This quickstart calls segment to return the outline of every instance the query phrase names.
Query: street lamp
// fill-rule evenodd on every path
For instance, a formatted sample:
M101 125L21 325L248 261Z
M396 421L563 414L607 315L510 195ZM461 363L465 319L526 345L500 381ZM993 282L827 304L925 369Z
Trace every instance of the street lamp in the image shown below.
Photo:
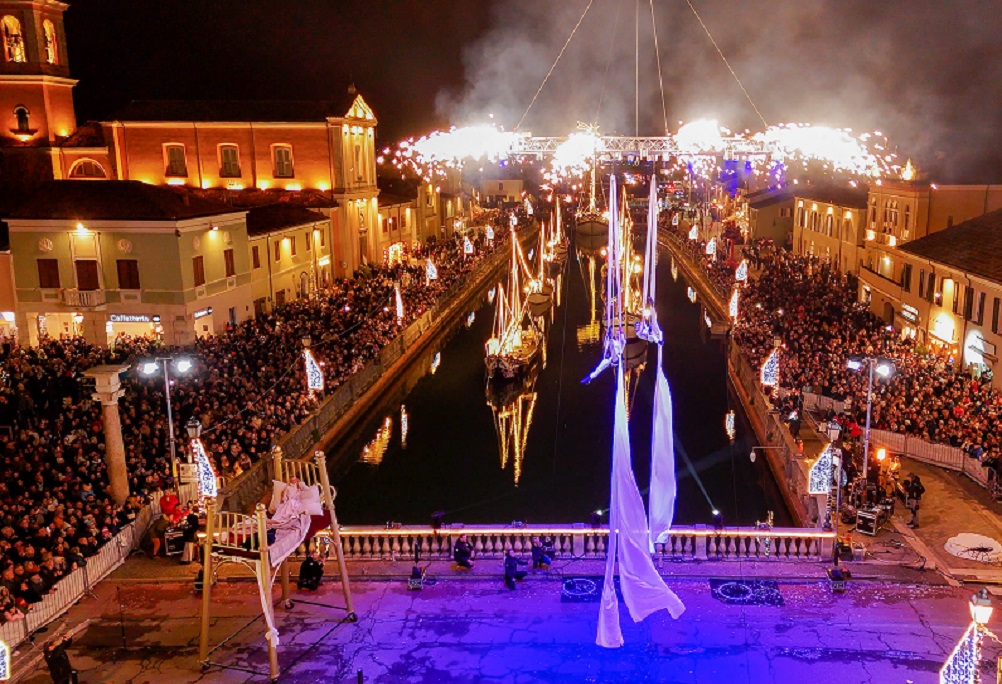
M875 374L885 379L892 376L895 369L893 361L882 357L864 357L855 355L849 357L847 361L848 370L857 371L861 370L864 366L868 366L868 380L866 420L864 436L863 461L863 469L862 474L865 483L868 472L869 448L872 406L872 393ZM866 490L864 485L864 501L866 497Z
M778 450L787 449L787 447L781 446L753 446L749 454L750 461L753 463L756 461L756 450L767 450L774 449Z
M171 464L171 471L175 486L179 485L179 479L176 452L176 444L172 414L170 387L170 365L172 361L176 371L181 374L185 374L192 369L192 361L186 357L173 357L167 356L143 361L139 364L139 368L143 375L153 376L162 365L164 377L164 387L167 411Z
M973 595L970 601L970 611L973 621L981 627L985 626L989 620L993 611L993 606L989 595L987 589L981 588L979 592Z

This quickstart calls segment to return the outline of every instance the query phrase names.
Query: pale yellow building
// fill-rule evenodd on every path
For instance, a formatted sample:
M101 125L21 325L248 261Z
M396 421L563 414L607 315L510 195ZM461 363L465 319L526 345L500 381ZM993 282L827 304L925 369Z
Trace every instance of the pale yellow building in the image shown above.
M1002 296L1002 210L997 210L918 239L883 249L881 258L886 260L888 277L877 276L875 269L861 271L860 294L873 313L891 324L904 335L932 349L948 352L965 368L976 374L995 368L1001 336L1000 307ZM998 387L1002 379L994 377L993 382Z
M832 262L841 272L856 272L864 250L862 226L866 215L867 193L865 189L846 187L818 187L802 186L794 189L794 208L793 249L795 253L814 256Z

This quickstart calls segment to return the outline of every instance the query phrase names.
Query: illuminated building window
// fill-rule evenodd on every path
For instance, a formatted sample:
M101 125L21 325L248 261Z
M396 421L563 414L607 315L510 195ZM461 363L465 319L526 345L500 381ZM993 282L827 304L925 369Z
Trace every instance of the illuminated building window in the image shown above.
M14 17L9 15L2 18L2 30L4 45L5 57L8 62L17 62L22 63L26 61L24 42L20 22Z
M281 145L275 145L273 149L274 175L277 178L293 178L294 172L292 150L291 146Z
M164 146L165 164L165 175L173 177L188 177L184 145L180 144L168 144Z
M57 49L55 29L53 23L49 20L43 21L43 31L45 60L49 64L57 64Z
M13 110L16 118L17 131L20 133L30 133L29 111L25 106L19 105Z
M219 147L220 176L224 178L231 178L240 177L239 151L237 145L225 144Z
M75 179L105 179L107 176L102 166L94 160L88 159L81 159L74 163L69 172L69 177Z

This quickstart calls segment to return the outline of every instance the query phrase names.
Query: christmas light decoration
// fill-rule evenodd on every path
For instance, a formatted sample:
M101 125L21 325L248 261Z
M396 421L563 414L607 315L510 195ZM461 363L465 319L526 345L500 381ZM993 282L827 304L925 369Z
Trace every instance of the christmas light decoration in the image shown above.
M779 359L779 349L777 346L770 354L763 363L760 372L760 380L763 385L769 387L773 387L778 385L780 368Z
M982 639L981 628L977 623L972 622L961 639L956 645L940 672L939 680L940 684L976 684L980 681L979 670L981 655L981 643Z
M436 267L429 257L426 261L426 281L438 280L438 272Z
M488 224L486 228L486 239L489 241L493 241L495 236L494 230L492 225Z
M394 285L395 296L396 320L398 325L402 325L404 317L404 307L401 294L399 289L399 285Z
M474 250L472 242L470 241L468 237L464 237L464 255L472 255Z
M738 305L739 297L739 293L737 288L735 288L732 293L729 303L729 314L733 322L737 323L739 312Z
M736 434L736 420L735 413L732 409L725 414L725 431L730 441L734 441Z
M836 448L829 444L822 452L814 464L810 467L809 474L809 493L813 495L830 494L832 483L832 472Z
M513 229L517 227L518 221L517 215L513 213L510 216L510 224Z
M324 376L321 368L309 348L305 348L303 352L305 363L307 383L307 387L310 392L324 391Z
M0 681L6 681L10 679L11 675L11 656L9 646L4 641L0 640Z
M716 237L712 237L706 245L705 251L706 255L711 257L715 256L716 252Z
M199 491L200 497L205 498L205 497L214 498L218 495L218 488L217 479L213 467L201 441L199 438L191 439L191 448L195 457Z
M735 272L735 280L738 282L746 282L748 278L748 263L746 259L743 259L738 266Z
M695 241L698 239L698 226L693 224L689 231L688 236L689 239Z

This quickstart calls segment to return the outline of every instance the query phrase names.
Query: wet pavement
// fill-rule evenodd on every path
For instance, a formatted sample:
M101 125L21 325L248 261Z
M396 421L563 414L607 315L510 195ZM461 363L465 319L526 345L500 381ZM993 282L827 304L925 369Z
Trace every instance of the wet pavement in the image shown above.
M357 682L360 669L365 682L390 683L671 682L935 682L941 664L967 625L970 589L884 580L850 582L847 594L834 595L826 581L790 577L770 586L772 605L728 604L714 597L709 581L723 565L740 578L739 566L791 567L792 563L704 564L705 577L668 580L688 608L678 621L658 614L635 626L621 603L625 647L609 651L594 645L598 603L566 601L561 576L533 573L514 592L503 588L494 562L483 561L478 575L458 575L443 564L433 567L432 580L422 591L408 591L402 578L370 578L353 581L358 623L343 622L344 610L304 603L303 598L343 606L339 584L329 580L316 594L294 591L295 606L276 609L283 682ZM266 678L216 667L202 675L197 660L200 602L190 583L154 583L113 579L99 585L96 599L84 598L59 629L77 629L71 654L83 682L266 682ZM212 658L222 664L265 670L267 658L255 584L248 581L221 581L215 589L211 636L214 644L237 632ZM596 578L595 567L562 568L563 575ZM20 654L16 665L26 674L36 649ZM22 680L34 684L49 681L43 667ZM821 572L815 564L799 564L801 576ZM995 658L997 648L989 643L985 657ZM857 577L865 574L867 566L857 566Z

